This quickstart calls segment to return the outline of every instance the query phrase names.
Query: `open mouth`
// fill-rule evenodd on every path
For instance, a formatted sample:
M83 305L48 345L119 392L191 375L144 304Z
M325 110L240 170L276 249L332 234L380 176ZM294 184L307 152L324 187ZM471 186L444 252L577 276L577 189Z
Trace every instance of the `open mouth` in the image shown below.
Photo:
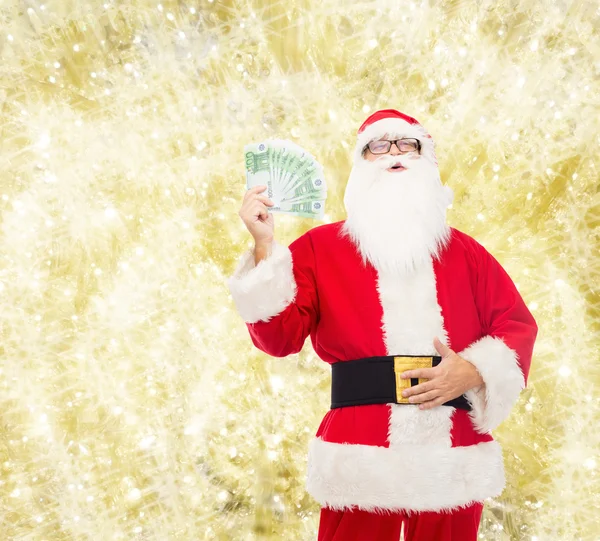
M403 164L399 163L397 163L388 168L388 171L392 171L396 172L405 170L406 168L401 165Z

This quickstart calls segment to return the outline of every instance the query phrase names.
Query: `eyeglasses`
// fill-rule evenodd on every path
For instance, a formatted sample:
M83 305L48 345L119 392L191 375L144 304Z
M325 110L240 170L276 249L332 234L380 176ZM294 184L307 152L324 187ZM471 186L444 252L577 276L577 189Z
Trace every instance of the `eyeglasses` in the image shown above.
M392 144L395 144L398 149L401 153L420 152L421 148L420 140L409 138L405 139L400 139L392 141L382 140L371 141L366 148L368 148L372 154L385 154L390 151Z

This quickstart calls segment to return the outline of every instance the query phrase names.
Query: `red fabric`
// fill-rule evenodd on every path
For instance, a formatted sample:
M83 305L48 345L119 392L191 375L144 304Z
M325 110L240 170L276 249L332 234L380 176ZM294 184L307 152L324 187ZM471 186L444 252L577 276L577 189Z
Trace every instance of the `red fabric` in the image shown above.
M378 514L357 510L351 512L343 511L335 511L328 508L321 508L318 541L399 541L403 523L404 525L404 541L476 541L483 505L478 503L468 507L457 509L450 513L438 513L430 512L414 513L409 516L400 513Z
M348 443L389 447L388 439L390 406L385 404L375 404L373 405L351 406L328 411L317 430L316 437L322 437L327 441L341 444Z
M450 434L451 435L452 447L459 447L475 445L484 442L488 442L494 440L490 434L481 434L473 430L472 423L469 414L466 410L456 409L454 412L452 420L452 426Z
M267 323L262 321L248 325L253 343L258 348L275 357L282 357L299 352L302 348L307 336L317 328L318 316L320 310L318 304L315 250L312 245L311 235L303 235L290 246L294 262L293 269L294 278L297 286L297 293L295 301L289 305L284 311Z
M358 131L359 134L363 132L368 126L380 120L388 118L398 118L405 121L410 124L420 124L417 120L405 114L393 109L386 109L377 111L368 117L361 126Z
M388 435L389 427L389 405L383 404L356 406L341 408L339 412L331 410L326 413L316 433L317 438L326 435L325 441L342 444L346 443L370 445L389 447ZM481 434L474 432L468 411L457 409L453 413L451 433L452 447L468 446L494 440L490 434ZM336 418L333 423L334 414Z
M378 295L376 270L369 264L365 265L352 242L340 232L343 222L315 227L292 243L293 270L298 289L296 299L280 314L269 321L247 324L254 344L269 355L283 357L300 351L306 338L310 335L315 352L324 361L331 363L387 354L382 328L383 311ZM510 278L495 259L478 243L466 234L452 228L452 237L446 249L434 263L437 296L451 348L458 353L485 335L500 337L517 353L522 372L527 379L537 327L534 320ZM389 408L384 405L334 409L327 412L317 434L325 441L388 446L384 428L389 424ZM459 409L453 417L452 446L466 446L493 439L477 433L464 412Z

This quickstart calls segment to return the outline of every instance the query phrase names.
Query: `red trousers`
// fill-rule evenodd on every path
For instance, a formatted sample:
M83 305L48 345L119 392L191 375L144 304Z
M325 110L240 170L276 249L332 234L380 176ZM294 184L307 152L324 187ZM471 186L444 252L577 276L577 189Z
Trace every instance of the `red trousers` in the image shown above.
M465 508L460 508L448 513L422 512L414 513L409 516L400 513L388 514L377 514L359 510L350 512L336 511L326 508L321 508L318 541L400 541L402 526L404 526L404 541L476 541L483 505L478 503Z

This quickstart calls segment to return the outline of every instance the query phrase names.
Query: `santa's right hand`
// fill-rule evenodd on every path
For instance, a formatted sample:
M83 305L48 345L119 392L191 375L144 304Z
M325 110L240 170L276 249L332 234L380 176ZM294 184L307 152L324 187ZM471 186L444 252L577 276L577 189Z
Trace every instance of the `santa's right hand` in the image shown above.
M239 215L248 230L253 237L257 245L270 245L274 239L274 219L273 214L268 212L268 208L275 205L266 195L260 195L268 188L265 186L255 186L247 191L244 197L241 209L240 208Z

